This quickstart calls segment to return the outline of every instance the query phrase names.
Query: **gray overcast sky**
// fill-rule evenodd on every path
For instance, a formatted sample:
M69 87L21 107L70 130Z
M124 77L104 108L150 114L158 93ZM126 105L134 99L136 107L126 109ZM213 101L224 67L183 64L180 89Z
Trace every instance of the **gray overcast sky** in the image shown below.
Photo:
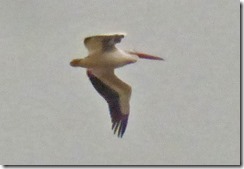
M1 1L0 2L0 50L1 62L0 83L0 101L1 105L0 120L0 164L47 164L51 165L126 164L168 165L195 164L240 164L240 158L240 86L240 22L240 2L236 0L231 1L227 0L151 0L115 1L49 0L36 1L32 0L10 1ZM118 47L125 49L141 51L165 58L165 62L142 60L133 65L129 65L116 71L117 76L132 86L131 112L126 132L122 140L112 134L110 119L106 103L93 88L88 79L84 68L76 69L69 66L71 59L87 56L87 52L83 44L83 38L89 35L112 32L126 32L127 36Z

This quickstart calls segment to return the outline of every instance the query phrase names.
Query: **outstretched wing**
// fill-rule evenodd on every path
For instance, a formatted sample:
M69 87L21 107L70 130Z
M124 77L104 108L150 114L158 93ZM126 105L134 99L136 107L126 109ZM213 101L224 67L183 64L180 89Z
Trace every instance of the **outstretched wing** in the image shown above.
M95 51L97 50L101 50L108 51L113 49L114 47L115 49L115 44L120 42L123 37L124 39L125 34L106 34L104 35L98 35L87 37L84 39L84 43L86 47L90 53Z
M87 70L87 74L92 84L99 94L107 101L109 108L112 124L112 130L114 130L114 135L117 131L118 137L122 137L126 129L128 120L129 112L129 103L131 92L131 87L123 82L119 79L112 73L106 76L106 75L100 76L102 77L97 77L91 70Z

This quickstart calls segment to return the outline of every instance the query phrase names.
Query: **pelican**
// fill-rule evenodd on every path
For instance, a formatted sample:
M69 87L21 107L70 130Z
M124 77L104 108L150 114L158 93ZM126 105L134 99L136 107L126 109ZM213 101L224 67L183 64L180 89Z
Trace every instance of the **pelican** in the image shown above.
M108 34L91 36L84 38L84 44L87 49L89 54L87 57L80 59L75 59L70 62L70 65L74 67L82 67L87 69L87 75L96 91L105 99L108 104L112 125L112 129L115 135L117 132L117 136L122 138L126 129L130 110L130 105L129 103L132 91L131 86L119 79L114 73L115 69L129 64L134 63L140 58L156 60L163 60L162 58L155 56L150 55L143 53L132 51L124 51L114 46L121 41L121 39L125 37L126 34L118 33L116 34Z

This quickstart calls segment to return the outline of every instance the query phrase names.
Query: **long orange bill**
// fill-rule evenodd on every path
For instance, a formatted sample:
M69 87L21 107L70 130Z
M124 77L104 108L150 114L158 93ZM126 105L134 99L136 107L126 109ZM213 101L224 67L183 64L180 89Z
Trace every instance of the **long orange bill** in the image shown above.
M158 60L163 60L165 59L155 56L153 56L148 54L137 52L127 52L134 55L136 55L140 58L145 59Z

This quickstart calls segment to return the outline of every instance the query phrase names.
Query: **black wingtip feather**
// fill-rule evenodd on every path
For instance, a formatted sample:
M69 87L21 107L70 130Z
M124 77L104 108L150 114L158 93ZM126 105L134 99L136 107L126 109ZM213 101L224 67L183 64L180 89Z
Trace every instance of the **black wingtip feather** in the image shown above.
M92 84L97 91L107 102L109 106L110 113L112 124L112 130L114 130L114 134L117 132L118 137L122 138L125 132L127 126L128 118L128 114L124 115L121 112L120 108L119 97L118 93L105 84L99 79L94 75L93 75L91 70L87 70L87 74Z

